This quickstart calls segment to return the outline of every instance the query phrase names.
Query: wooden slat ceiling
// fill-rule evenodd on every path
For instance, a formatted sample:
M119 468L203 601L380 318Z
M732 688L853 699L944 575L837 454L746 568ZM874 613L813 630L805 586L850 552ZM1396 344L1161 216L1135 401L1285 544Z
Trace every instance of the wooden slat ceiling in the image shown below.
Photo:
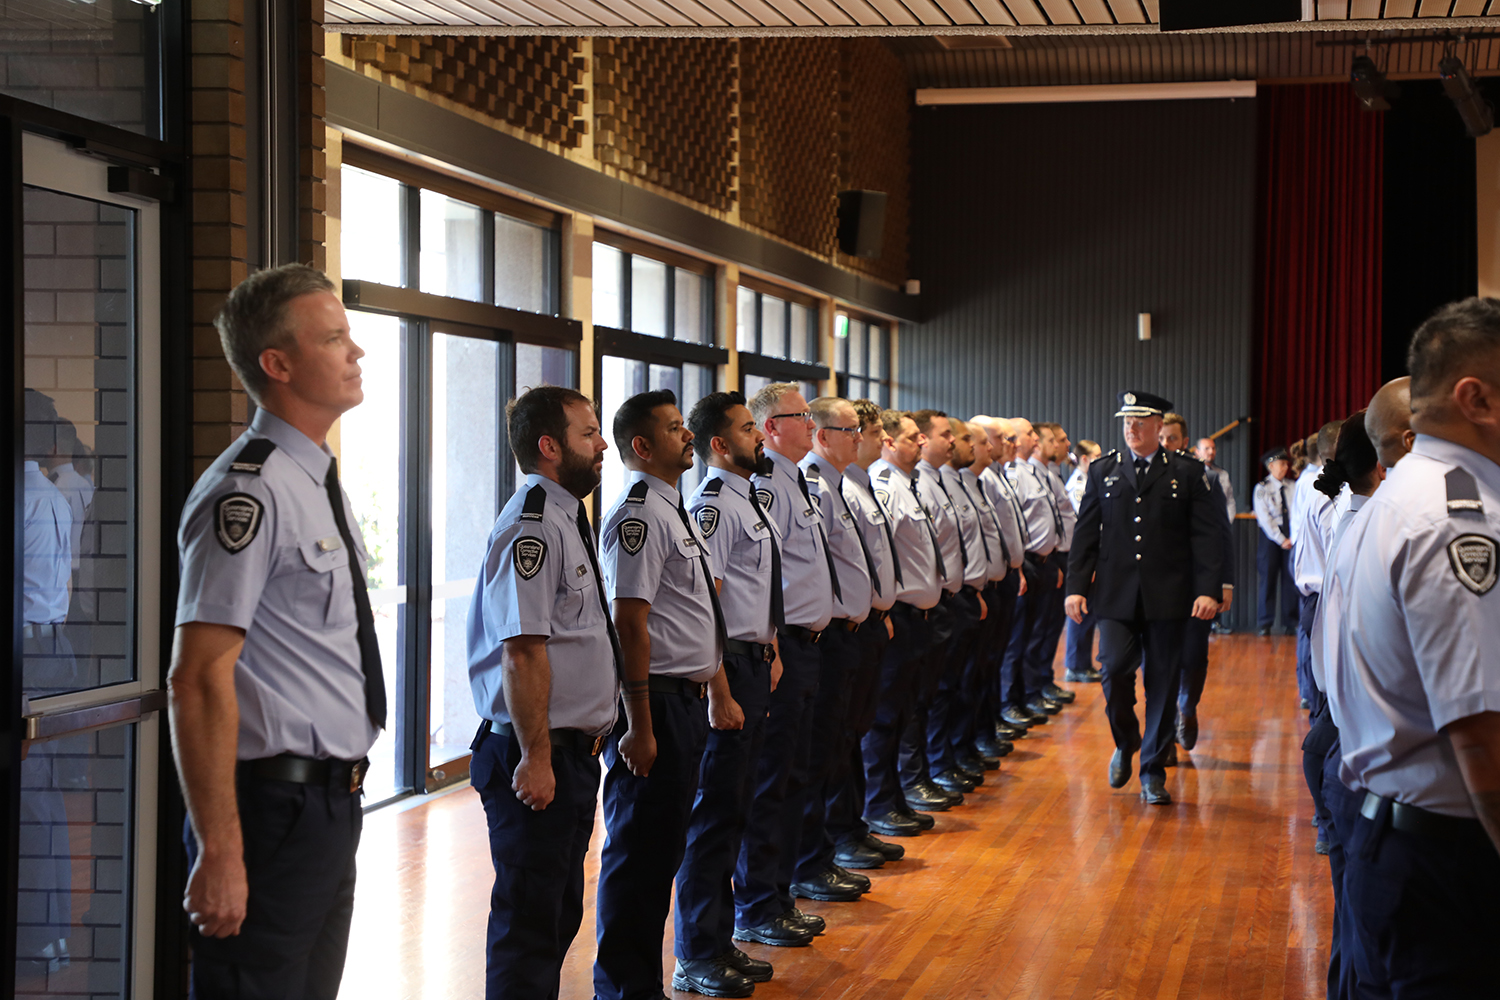
M1082 32L1145 26L1158 22L1158 0L717 0L386 0L324 0L329 30L356 32L432 30L447 33L525 28L600 33L600 29L632 28L685 33L694 29L780 29L812 33L849 28L1010 28L1014 34L1072 28ZM1314 0L1314 21L1298 26L1304 29L1322 28L1326 22L1428 20L1437 28L1446 21L1494 18L1500 26L1500 0Z

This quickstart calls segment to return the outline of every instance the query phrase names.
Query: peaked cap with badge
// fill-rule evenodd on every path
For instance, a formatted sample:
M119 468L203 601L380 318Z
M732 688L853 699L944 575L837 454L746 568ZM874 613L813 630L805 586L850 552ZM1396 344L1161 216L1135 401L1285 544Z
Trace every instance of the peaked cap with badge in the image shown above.
M1139 417L1162 416L1174 409L1173 403L1158 395L1138 390L1126 390L1118 394L1118 410L1115 417Z

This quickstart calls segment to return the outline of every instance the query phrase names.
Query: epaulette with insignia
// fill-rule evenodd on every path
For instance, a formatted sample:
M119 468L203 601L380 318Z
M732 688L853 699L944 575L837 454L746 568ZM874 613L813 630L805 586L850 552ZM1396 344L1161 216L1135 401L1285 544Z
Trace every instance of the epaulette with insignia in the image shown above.
M649 491L649 487L645 480L641 480L632 485L627 495L625 502L635 504L644 504Z
M876 473L877 477L883 481L887 481L890 478L892 471L891 467L887 466L882 468Z
M259 475L263 465L276 448L276 444L268 438L257 438L248 442L240 451L229 467L231 472Z
M820 480L821 474L816 464L810 464L804 471L804 478L811 480Z
M720 495L724 482L722 478L716 476L705 482L701 492L703 496L717 497Z
M1447 509L1450 514L1466 512L1485 513L1476 480L1472 474L1460 468L1456 468L1449 471L1445 476L1447 500Z
M520 520L539 521L544 520L544 516L546 500L546 489L538 483L529 489L525 498Z

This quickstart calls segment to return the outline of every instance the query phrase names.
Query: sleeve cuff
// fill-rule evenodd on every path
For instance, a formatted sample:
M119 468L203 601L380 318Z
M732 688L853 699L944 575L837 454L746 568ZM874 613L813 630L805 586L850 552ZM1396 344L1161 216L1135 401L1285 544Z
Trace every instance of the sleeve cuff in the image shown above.
M495 628L493 638L501 642L522 635L538 635L550 637L555 633L551 622L541 619L534 620L518 620L504 622Z
M218 605L205 602L197 602L178 606L175 621L175 627L193 623L200 623L226 625L248 631L253 620L255 608L242 608Z

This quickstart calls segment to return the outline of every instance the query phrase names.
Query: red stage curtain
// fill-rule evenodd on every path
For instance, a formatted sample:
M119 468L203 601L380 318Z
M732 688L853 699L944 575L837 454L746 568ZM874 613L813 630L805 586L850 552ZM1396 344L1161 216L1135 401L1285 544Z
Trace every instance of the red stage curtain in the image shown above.
M1255 404L1257 451L1288 443L1365 406L1379 385L1381 366L1382 267L1383 115L1362 111L1347 84L1263 86L1258 92L1259 158Z

